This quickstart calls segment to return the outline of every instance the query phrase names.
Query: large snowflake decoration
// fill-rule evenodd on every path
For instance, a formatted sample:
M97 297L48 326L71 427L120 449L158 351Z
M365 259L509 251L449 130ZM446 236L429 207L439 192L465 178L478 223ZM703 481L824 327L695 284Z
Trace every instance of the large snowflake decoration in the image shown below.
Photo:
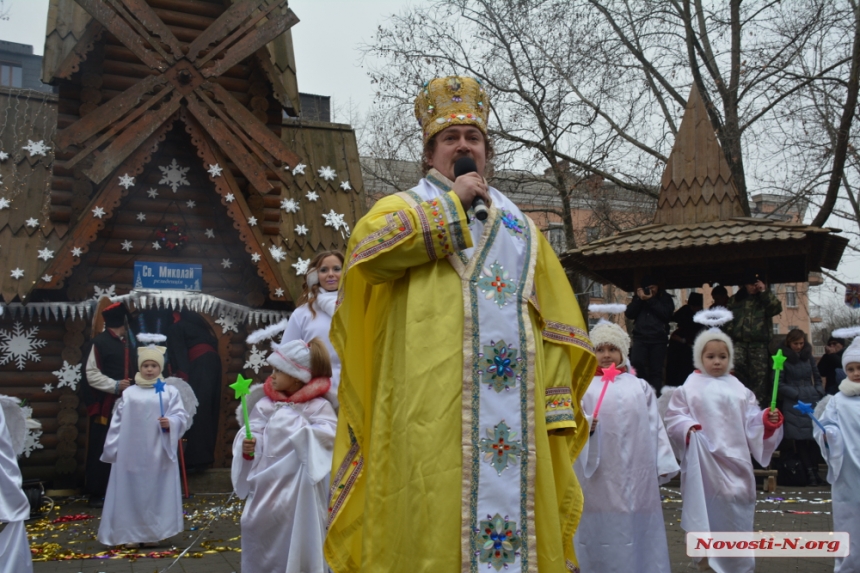
M286 255L285 251L280 247L272 245L269 249L271 255L275 260L276 262L280 262L286 259Z
M26 225L29 227L38 227L39 223L37 219L32 217L26 220Z
M289 213L295 213L299 210L299 206L298 202L291 198L289 199L283 199L280 206L284 210Z
M119 185L127 189L131 188L135 183L135 178L126 173L119 178Z
M339 230L340 228L349 229L344 219L344 215L337 213L332 209L329 213L321 215L325 220L325 226L329 226L334 228L335 230Z
M345 191L349 191L352 190L351 186L349 181L344 181L340 183L340 188Z
M318 175L327 181L333 181L336 177L336 171L329 166L324 166L318 170Z
M54 257L54 251L45 247L44 249L38 251L38 258L42 260L47 261Z
M111 285L104 289L98 286L94 286L94 299L99 300L103 297L107 297L111 298L117 296L115 290L115 285Z
M96 206L92 211L94 217L98 218L102 218L106 213L104 209L102 207Z
M307 235L308 231L307 227L303 225L297 225L294 230L296 234L300 235L301 236Z
M46 156L46 152L50 150L51 148L45 145L44 139L37 142L28 139L28 145L23 147L22 149L27 150L31 157L37 155Z
M130 251L133 247L132 241L126 240L122 242L121 247L123 251Z
M247 369L249 368L254 370L255 374L259 372L259 370L267 364L265 359L266 355L264 351L260 349L257 349L256 345L252 345L251 352L248 359L242 367Z
M189 167L180 167L174 158L169 166L158 166L162 173L162 177L158 184L169 185L175 194L179 187L184 185L187 186L190 184L185 175L190 169Z
M217 162L216 164L210 164L209 169L207 170L211 177L217 177L222 175L223 169Z
M28 429L24 444L24 449L22 453L25 457L29 457L31 453L38 449L43 449L43 445L39 442L43 432L41 429Z
M310 263L310 259L305 259L299 258L296 263L291 265L295 270L297 275L300 276L307 274L308 268Z
M38 363L42 359L36 350L45 346L47 341L34 338L38 332L38 327L35 326L28 330L24 330L22 323L14 322L12 331L0 330L0 365L4 365L14 360L18 370L24 370L27 360L31 360Z
M64 360L62 368L59 370L52 372L59 380L57 387L60 388L66 386L72 390L76 390L77 386L81 379L81 364L73 365Z
M215 322L220 325L223 334L224 333L231 331L238 333L238 323L235 317L231 315L221 315Z
M310 201L314 202L318 200L319 196L316 192L312 191L308 191L306 195L307 200Z
M24 270L20 268L15 268L14 270L10 271L11 273L11 278L20 279L24 276Z

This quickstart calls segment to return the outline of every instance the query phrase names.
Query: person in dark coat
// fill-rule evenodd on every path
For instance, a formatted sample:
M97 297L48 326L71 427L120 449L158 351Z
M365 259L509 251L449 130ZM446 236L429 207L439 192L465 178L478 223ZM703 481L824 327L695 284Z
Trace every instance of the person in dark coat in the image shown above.
M130 313L123 303L115 303L105 308L101 313L104 320L105 330L94 337L85 348L86 364L80 390L81 397L86 407L89 420L88 442L85 472L85 487L91 507L101 507L110 475L111 465L100 460L112 416L114 404L121 394L132 382L137 371L136 351L127 332Z
M179 313L174 313L174 324L167 329L167 342L169 362L172 374L186 380L194 391L199 403L192 426L183 437L187 440L185 451L185 462L187 470L201 470L213 464L219 417L222 380L222 368L221 359L217 351L218 341L208 323L195 312L184 310Z
M842 365L842 358L845 348L845 339L830 337L827 342L826 347L826 354L819 359L818 368L820 374L823 380L826 394L833 395L837 393L839 384L845 377L844 373L841 369Z
M668 345L666 368L666 384L672 386L681 386L694 370L693 352L692 348L696 337L705 327L693 320L694 315L703 308L703 296L699 293L691 293L686 304L677 310L672 317L672 322L676 323L677 327L671 334Z
M796 452L811 485L820 485L824 483L818 473L817 466L817 445L813 438L812 428L813 423L810 417L793 408L800 400L814 406L824 395L824 391L816 363L812 355L812 347L807 340L805 333L799 329L793 329L788 334L781 348L787 359L784 364L784 369L780 374L778 393L779 409L785 417L783 445L780 449Z
M658 394L663 384L664 368L669 330L669 326L674 310L674 302L671 296L658 286L656 278L651 275L645 275L625 312L627 318L634 321L631 338L632 342L630 360L639 377L649 382Z

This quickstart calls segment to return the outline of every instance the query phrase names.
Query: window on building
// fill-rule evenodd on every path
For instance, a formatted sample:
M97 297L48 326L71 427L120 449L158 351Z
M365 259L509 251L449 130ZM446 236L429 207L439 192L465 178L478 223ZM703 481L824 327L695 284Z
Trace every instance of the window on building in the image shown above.
M600 318L593 317L589 317L588 320L589 331L591 331L597 324L600 320Z
M778 323L774 323L773 326L773 334L776 335L780 334L780 328Z
M14 87L19 88L23 86L22 67L11 63L0 62L0 86L7 87Z
M773 283L768 286L773 294L779 294L779 285L774 283Z
M547 239L554 251L558 254L565 252L567 250L566 243L566 239L563 226L560 224L550 223L550 226L546 233Z
M786 285L786 306L790 308L797 308L797 293L795 285Z
M595 281L596 282L592 282L589 294L591 297L598 298L603 298L604 294L603 289L603 285Z
M586 242L590 242L594 241L598 239L600 234L600 230L599 227L586 227Z

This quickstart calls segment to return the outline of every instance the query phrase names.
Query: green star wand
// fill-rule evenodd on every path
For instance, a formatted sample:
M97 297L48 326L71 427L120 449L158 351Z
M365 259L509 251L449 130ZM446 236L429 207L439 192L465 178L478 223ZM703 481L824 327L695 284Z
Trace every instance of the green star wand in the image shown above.
M246 397L250 392L249 388L253 380L244 378L241 374L239 374L235 383L228 386L235 391L235 398L241 400L246 437L248 440L252 439L252 436L249 424L249 418ZM254 457L253 452L249 456Z
M771 411L776 410L777 397L779 380L779 373L784 370L784 363L787 358L783 353L780 348L772 358L773 362L774 378L771 407Z

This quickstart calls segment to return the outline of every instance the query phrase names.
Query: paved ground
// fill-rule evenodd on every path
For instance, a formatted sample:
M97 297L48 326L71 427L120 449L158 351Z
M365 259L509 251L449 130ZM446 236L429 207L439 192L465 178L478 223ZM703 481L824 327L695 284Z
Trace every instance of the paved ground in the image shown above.
M186 531L168 540L159 548L135 551L108 551L95 540L100 511L87 508L83 498L62 499L45 519L28 523L33 549L37 550L35 573L112 573L125 572L160 573L165 571L196 573L235 573L240 571L240 530L238 522L242 505L234 498L227 506L228 494L199 494L186 501ZM781 488L774 494L759 494L755 528L761 531L831 531L830 493L828 488ZM680 495L678 486L664 488L664 514L673 573L696 572L696 568L685 554L685 538L680 526ZM756 571L764 573L823 573L832 571L833 559L770 558L758 560ZM177 555L189 546L196 541L184 557L173 563ZM80 518L86 515L93 517L72 521L55 521L59 519Z

